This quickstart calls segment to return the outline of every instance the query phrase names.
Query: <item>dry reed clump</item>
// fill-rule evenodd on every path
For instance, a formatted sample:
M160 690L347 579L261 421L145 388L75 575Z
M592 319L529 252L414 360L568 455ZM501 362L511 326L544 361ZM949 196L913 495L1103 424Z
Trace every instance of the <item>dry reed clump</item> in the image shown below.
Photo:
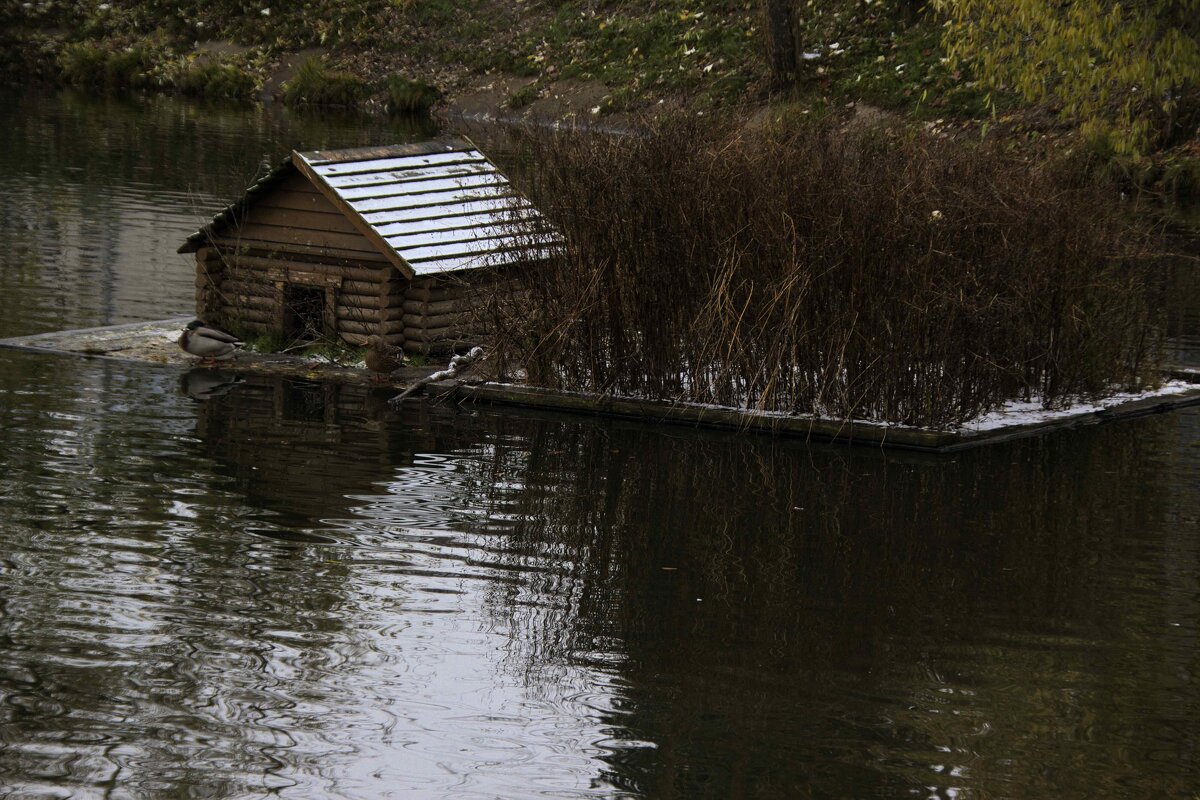
M1013 399L1039 398L1047 405L1155 382L1161 346L1153 233L1131 221L1101 189L1069 170L1034 167L999 152L881 131L849 135L829 127L735 135L697 122L673 122L636 138L530 134L526 188L569 243L542 271L532 273L522 300L492 303L496 353L502 367L523 369L530 383L547 387L927 426L952 426Z

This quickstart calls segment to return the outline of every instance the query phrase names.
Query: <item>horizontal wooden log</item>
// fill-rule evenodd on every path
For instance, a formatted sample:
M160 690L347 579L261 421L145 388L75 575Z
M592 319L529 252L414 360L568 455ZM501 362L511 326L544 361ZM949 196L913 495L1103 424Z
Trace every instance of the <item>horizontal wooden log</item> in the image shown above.
M337 319L337 325L339 332L345 332L372 335L381 335L400 334L404 333L403 325L401 321L371 323L345 319Z
M337 294L338 304L351 308L362 308L376 310L389 307L387 300L378 296L355 294L345 292L343 284L343 290Z
M340 339L353 346L360 347L370 346L377 337L373 335L360 334L344 332L339 332ZM398 334L393 334L382 337L384 342L394 347L403 347L405 341L403 336Z
M481 331L456 327L432 329L406 328L402 330L406 340L417 342L437 342L444 341L467 342L478 338L483 335Z
M358 322L376 324L381 321L380 313L380 309L373 309L353 308L342 306L337 306L337 316L339 320L346 320Z
M412 314L425 315L454 312L460 309L464 304L464 300L427 301L412 299L406 299L402 305L404 311Z
M269 334L276 331L278 327L275 323L270 323L244 319L235 320L230 318L210 315L208 321L220 326L236 330L240 335L252 335Z
M257 205L251 208L245 219L244 224L258 224L292 228L307 231L328 232L358 236L362 236L345 215L330 206L327 211L317 210L301 210L278 208Z
M342 291L346 293L365 295L380 295L384 286L381 282L347 279L342 282Z
M406 297L403 302L403 307L406 312L417 314L435 314L462 312L485 308L496 299L503 303L513 303L522 301L528 296L528 292L510 292L500 298L495 298L490 295L484 294L452 300L426 301Z
M279 311L266 310L244 306L239 307L226 304L221 306L219 313L222 317L240 321L251 321L277 324L281 322Z
M283 305L279 299L272 297L267 297L258 295L238 294L222 291L221 295L223 304L233 307L242 308L254 308L270 310L277 313L281 311Z
M195 274L196 284L214 282L222 279L226 272L225 266L202 265L198 265Z
M197 265L215 265L219 267L221 259L221 254L215 247L206 244L198 248L195 254L195 258Z
M405 293L405 299L432 302L462 299L475 292L468 287L460 286L433 286L435 287L411 285Z
M365 347L370 345L372 341L372 337L368 335L362 334L351 333L339 331L339 336L343 342L356 347Z
M384 268L374 267L366 264L356 265L298 261L284 258L271 258L253 255L239 255L229 263L232 269L241 269L263 272L270 270L287 269L302 272L319 272L362 283L375 285L377 292L379 284L392 274L393 270L389 267Z
M391 264L383 254L377 251L353 251L253 239L244 236L239 238L223 237L214 240L214 244L221 249L222 257L227 263L234 256L240 254L259 256L306 259L315 263L376 263L390 268Z
M455 300L473 300L477 302L491 297L498 293L511 295L524 289L520 282L510 281L488 282L475 285L470 285L459 282L425 285L411 285L405 293L406 300L411 301L436 302L445 302Z
M402 319L406 322L406 327L410 327L428 330L433 329L459 327L468 324L485 321L481 315L469 311L463 312L435 315L403 314Z
M242 294L276 298L280 298L280 293L274 283L258 280L247 280L227 279L219 284L218 288L223 292L231 294Z
M310 186L311 191L296 191L284 189L276 190L264 196L255 203L255 207L267 207L281 209L323 212L331 211L336 212L329 200Z
M368 322L374 322L400 320L404 319L403 312L398 309L380 308L367 308L362 306L346 305L337 305L337 315L339 319L347 319Z
M414 289L424 289L455 286L466 288L472 285L462 278L438 274L431 275L419 275L411 279L411 287Z
M294 227L289 225L267 225L250 222L246 222L225 234L237 239L288 244L339 252L377 252L377 247L359 232L345 233Z
M337 289L341 287L342 277L338 275L319 271L303 270L292 268L280 268L266 270L266 279L273 284L287 284L308 286L323 289Z

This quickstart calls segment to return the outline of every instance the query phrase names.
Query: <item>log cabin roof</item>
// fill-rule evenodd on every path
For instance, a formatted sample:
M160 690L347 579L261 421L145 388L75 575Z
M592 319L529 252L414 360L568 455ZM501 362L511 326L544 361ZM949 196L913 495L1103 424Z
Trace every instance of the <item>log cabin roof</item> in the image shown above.
M243 195L185 241L178 252L194 252L218 233L235 225L252 204L297 172L306 177L406 277L494 266L547 257L563 240L531 203L512 187L507 178L467 139L443 138L422 143L341 150L297 152L252 184Z

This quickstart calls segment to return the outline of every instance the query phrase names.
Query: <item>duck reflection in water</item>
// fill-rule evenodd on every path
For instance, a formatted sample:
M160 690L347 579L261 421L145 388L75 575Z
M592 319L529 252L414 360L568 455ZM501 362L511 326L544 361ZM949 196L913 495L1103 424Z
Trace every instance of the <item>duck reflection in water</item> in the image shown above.
M181 382L181 392L198 401L206 401L226 394L239 384L244 383L244 379L230 372L200 367L192 369L182 375Z

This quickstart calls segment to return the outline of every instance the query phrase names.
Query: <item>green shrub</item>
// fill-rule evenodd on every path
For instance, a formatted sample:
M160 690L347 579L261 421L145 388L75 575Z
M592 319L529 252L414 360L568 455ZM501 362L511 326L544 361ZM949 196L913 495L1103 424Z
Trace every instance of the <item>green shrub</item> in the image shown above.
M540 90L537 82L532 82L518 89L512 93L508 100L508 107L515 110L528 106L539 98Z
M357 77L347 72L329 69L321 59L315 57L309 59L302 64L296 75L284 88L284 102L291 107L303 105L326 106L337 106L351 108L359 106L365 98L367 93L365 84Z
M147 47L137 46L115 51L100 45L83 42L67 46L60 55L59 64L64 81L75 86L86 87L105 87L111 89L138 88L147 85L149 78L148 73L153 63L153 55Z
M390 111L405 113L427 113L441 96L439 90L435 87L418 79L412 80L396 74L387 77L386 86Z
M287 345L285 338L279 333L272 332L255 335L242 335L243 339L246 343L246 349L251 352L262 354L278 353Z
M250 99L256 89L256 81L253 75L234 65L214 62L190 66L179 78L177 84L178 89L186 95L207 98Z
M108 57L108 51L97 45L86 43L75 43L67 46L62 52L59 59L63 80L70 84L81 87L102 85L105 72L104 68Z
M149 84L148 72L153 63L152 53L148 49L141 47L132 47L110 54L105 64L104 73L105 84L110 88L139 88Z

